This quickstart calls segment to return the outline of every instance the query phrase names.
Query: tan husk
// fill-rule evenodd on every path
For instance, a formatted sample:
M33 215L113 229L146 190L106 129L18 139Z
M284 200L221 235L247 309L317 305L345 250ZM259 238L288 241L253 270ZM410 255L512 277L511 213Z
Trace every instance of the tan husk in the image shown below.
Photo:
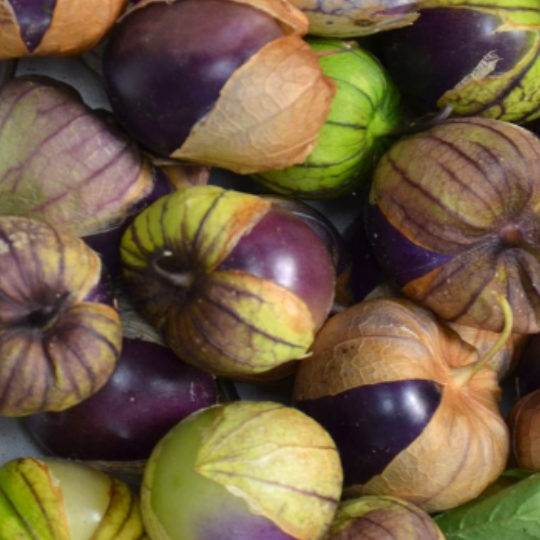
M212 111L195 125L186 141L171 157L229 169L244 174L284 168L303 161L315 146L318 134L327 117L336 88L335 83L323 75L316 56L308 45L300 37L286 36L277 39L265 46L233 74L223 88L220 96Z
M475 366L481 359L476 349L462 340L457 333L437 321L432 313L406 300L380 298L363 302L333 317L322 330L315 341L311 358L301 363L297 377L295 395L297 401L335 395L360 386L403 380L432 380L442 387L442 398L437 410L422 433L410 445L395 456L382 473L371 478L366 484L351 486L346 490L347 496L368 495L391 495L413 502L429 512L439 511L456 506L474 498L503 472L506 463L509 445L508 430L498 408L500 393L495 370L484 366L469 379L462 377L464 366Z
M75 2L71 0L57 0L55 5L51 23L38 47L33 51L29 51L22 38L17 20L9 3L0 2L0 60L30 56L43 56L47 55L62 56L77 55L92 48L103 38L113 25L129 0L87 0Z
M363 0L359 2L350 2L350 0L291 0L292 4L306 13L309 21L309 33L316 36L349 37L367 36L382 31L411 25L419 16L419 12L401 13L393 15L381 13L382 9L380 0ZM411 9L420 2L413 0L404 3L411 4Z
M508 422L511 433L512 447L513 454L520 468L530 470L540 470L540 390L536 390L520 399L513 407L508 418Z
M250 5L270 15L275 18L285 35L292 35L303 36L307 34L308 30L308 21L304 13L299 10L286 0L228 0L239 3ZM144 7L149 4L157 2L171 4L176 0L143 0L128 11L126 15Z

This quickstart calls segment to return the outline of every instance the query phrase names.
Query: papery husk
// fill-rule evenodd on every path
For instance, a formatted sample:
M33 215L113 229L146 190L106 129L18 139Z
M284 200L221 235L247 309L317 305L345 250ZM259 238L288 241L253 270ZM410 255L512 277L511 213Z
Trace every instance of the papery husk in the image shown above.
M144 530L137 496L132 493L127 485L119 480L80 463L50 458L38 459L30 457L10 461L0 468L0 540L33 540L37 539L58 540L73 540L76 530L79 535L90 532L89 540L149 540ZM80 490L74 500L68 495L75 489ZM74 486L74 477L83 481L82 485ZM98 506L104 506L103 514L97 510ZM71 478L72 486L64 485ZM85 491L89 493L85 502ZM102 502L101 497L108 497Z
M286 0L227 0L234 2L249 5L262 11L275 18L285 35L292 35L303 36L307 34L308 28L308 22L306 16L299 10ZM125 16L152 3L174 3L175 0L142 0L126 12Z
M442 387L442 398L439 406L423 431L412 443L393 458L382 473L373 477L363 485L349 486L345 491L346 496L377 495L395 496L414 503L430 513L454 507L474 498L504 471L509 449L508 430L499 410L500 391L495 371L485 366L469 380L463 380L463 366L472 366L480 359L478 352L447 327L439 323L432 313L407 300L382 298L363 302L332 317L318 335L312 348L312 357L300 364L295 389L295 401L308 400L335 395L360 386L406 380L432 380Z
M3 0L0 4L0 60L30 56L66 56L77 55L92 48L101 40L114 24L129 0L86 0L82 1L64 0L56 0L51 22L40 43L34 50L29 50L23 41L18 23L9 1Z
M307 15L309 22L309 35L346 38L347 37L360 37L374 34L382 31L399 28L410 25L420 16L416 10L421 0L360 0L291 0L291 3ZM394 9L403 6L410 6L410 12L390 15L380 13L386 9Z
M187 139L181 147L172 153L171 157L228 169L241 174L245 174L284 168L304 161L316 144L318 134L327 117L336 89L335 82L323 75L316 56L307 43L297 36L284 36L267 44L236 71L223 87L220 97L211 111L193 127Z
M44 223L23 218L9 217L0 219L0 343L0 415L18 416L47 411L60 411L76 404L96 392L106 383L113 371L121 349L122 335L118 312L108 304L94 302L90 295L102 281L100 258L77 237L60 233ZM44 309L52 314L49 321L38 324L30 322L34 314Z
M327 537L328 540L351 540L355 539L392 540L445 540L444 536L434 520L425 512L413 504L394 497L376 496L365 496L355 499L345 500L340 505Z
M511 410L508 418L508 422L511 434L512 442L512 452L513 456L517 461L518 466L522 469L536 471L540 470L540 390L536 390L522 397L514 406Z
M435 312L442 319L495 332L500 332L504 324L503 312L495 299L495 293L507 297L513 312L513 332L525 334L540 332L540 292L536 284L540 278L538 231L540 227L540 168L536 165L540 159L540 142L532 133L513 124L484 118L449 119L427 131L399 140L383 157L375 170L369 201L391 226L393 241L389 243L382 228L374 233L375 251L389 273L399 282L403 294ZM409 258L401 252L410 253L411 248L415 254Z
M135 143L86 106L77 92L71 87L42 75L16 78L0 90L0 215L15 215L45 221L65 232L85 236L106 230L120 224L138 202L145 198L153 190L154 174L152 165L141 153Z
M282 378L295 369L295 365L288 362L305 357L315 334L315 321L306 303L292 292L270 280L234 270L222 270L218 268L240 240L271 208L271 201L255 196L226 190L216 186L194 186L160 199L135 219L123 237L121 249L125 277L132 304L165 338L167 344L181 358L191 364L220 376L246 379L266 373L273 378ZM152 257L169 249L178 265L195 279L188 294L183 284L177 287L152 269Z
M512 334L508 340L504 345L493 357L487 364L489 366L497 372L498 380L501 381L507 377L516 368L525 347L530 336L526 334ZM460 335L463 340L476 348L481 358L495 345L501 334L468 326L447 322L447 325Z
M227 508L227 498L237 498L247 503L241 505L242 513L238 513L238 537L245 537L242 512L249 524L249 516L262 516L275 526L276 536L301 540L321 540L329 527L339 503L343 476L339 456L334 443L326 431L310 418L294 408L267 401L241 401L205 409L195 413L175 427L158 443L146 467L141 494L142 511L150 534L157 539L188 538L188 534L179 535L167 530L160 518L159 497L163 497L163 486L159 482L165 466L174 473L177 468L184 479L187 475L182 469L189 469L188 477L195 485L191 495L196 505L192 515L183 520L183 526L197 530L197 525L203 515L198 508L210 508L210 517L221 508L220 501ZM185 497L192 486L178 484L179 499ZM178 502L178 515L181 520L186 509ZM187 440L191 443L178 448L178 442ZM179 455L175 465L170 461L173 455ZM209 495L210 500L202 499L200 492Z
M441 108L451 105L454 116L480 116L509 122L526 123L540 118L540 86L538 82L540 75L540 32L537 32L534 44L523 58L509 71L492 74L490 69L483 73L484 59L474 71L454 88L448 91L438 100L437 105Z

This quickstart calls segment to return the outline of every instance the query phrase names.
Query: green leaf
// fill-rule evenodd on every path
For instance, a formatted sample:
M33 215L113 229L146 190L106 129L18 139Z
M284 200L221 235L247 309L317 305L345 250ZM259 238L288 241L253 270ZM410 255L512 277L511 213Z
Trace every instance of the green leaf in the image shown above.
M500 490L495 490L491 495L483 496L462 506L435 517L436 521L448 540L535 540L540 539L540 472Z

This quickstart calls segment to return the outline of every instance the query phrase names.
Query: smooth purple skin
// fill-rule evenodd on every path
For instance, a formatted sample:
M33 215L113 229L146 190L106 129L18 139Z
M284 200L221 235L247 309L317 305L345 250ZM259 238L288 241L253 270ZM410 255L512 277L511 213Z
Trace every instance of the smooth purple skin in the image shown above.
M113 278L122 274L122 265L120 253L121 240L125 231L138 214L145 208L160 198L173 192L174 188L168 180L166 176L159 168L154 168L154 185L152 191L144 198L137 202L135 206L126 210L127 218L118 226L106 231L82 238L89 246L101 256L103 263Z
M436 8L438 9L423 9L418 20L409 27L382 33L378 37L381 59L400 91L424 110L430 111L436 109L436 103L443 94L458 84L461 80L472 72L486 54L494 51L501 59L492 75L509 71L524 55L532 44L533 32L519 31L495 32L502 22L495 16L468 9Z
M239 270L261 278L272 280L302 298L312 313L317 328L321 326L327 316L333 299L335 276L334 265L324 244L315 233L302 219L283 209L273 208L241 239L225 260L220 265L218 270Z
M9 5L10 3L15 14L21 33L21 37L29 52L33 52L38 48L50 26L56 4L56 0L7 0Z
M178 0L173 3L157 2L135 10L121 21L112 35L103 57L103 67L105 88L116 116L123 128L142 144L159 154L168 155L182 146L193 126L212 109L223 86L235 71L266 44L283 35L276 21L270 16L251 6L225 0Z
M519 366L517 372L516 381L517 383L518 397L521 398L528 394L540 389L540 334L535 334L529 340L521 357Z
M260 196L264 199L271 200L274 206L290 211L295 215L302 219L317 235L325 245L334 263L337 276L341 276L350 265L350 254L343 238L332 222L323 214L307 204L295 199L291 199L287 197L273 194Z
M147 459L156 443L175 425L194 411L216 404L217 396L215 382L211 375L186 364L167 348L145 341L124 339L123 349L112 377L100 391L78 405L58 413L45 413L29 416L21 419L24 426L47 451L62 457L77 459L121 461Z
M445 264L454 256L430 251L412 242L392 225L376 205L368 205L366 211L365 224L367 236L378 262L388 275L398 286L403 287L408 283L427 274L433 270Z
M312 400L302 400L295 403L296 407L321 424L333 438L340 453L344 472L345 487L367 482L370 478L383 472L386 467L398 454L406 449L423 431L437 410L442 398L441 387L431 380L404 380L358 387L334 396L323 397Z
M288 535L280 529L267 518L247 512L231 511L230 507L223 511L218 508L214 508L211 515L211 519L203 521L199 526L194 529L193 540L295 540L295 537Z
M350 286L354 300L359 303L378 286L387 281L388 277L378 262L373 249L369 241L365 225L365 216L362 212L351 224L346 230L343 235L349 252L351 256Z

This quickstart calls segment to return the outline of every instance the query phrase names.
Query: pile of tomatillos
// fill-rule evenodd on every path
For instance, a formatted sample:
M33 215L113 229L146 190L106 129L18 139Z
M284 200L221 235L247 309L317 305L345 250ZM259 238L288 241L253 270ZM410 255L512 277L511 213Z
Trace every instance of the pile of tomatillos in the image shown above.
M48 457L25 456L0 466L0 540L540 540L540 101L540 0L0 0L0 415L18 419ZM22 74L17 65L31 58L37 68L48 57L72 57L99 81L109 107L93 110L70 83L44 75ZM349 227L335 227L341 210L353 209ZM225 176L239 189L223 187Z

